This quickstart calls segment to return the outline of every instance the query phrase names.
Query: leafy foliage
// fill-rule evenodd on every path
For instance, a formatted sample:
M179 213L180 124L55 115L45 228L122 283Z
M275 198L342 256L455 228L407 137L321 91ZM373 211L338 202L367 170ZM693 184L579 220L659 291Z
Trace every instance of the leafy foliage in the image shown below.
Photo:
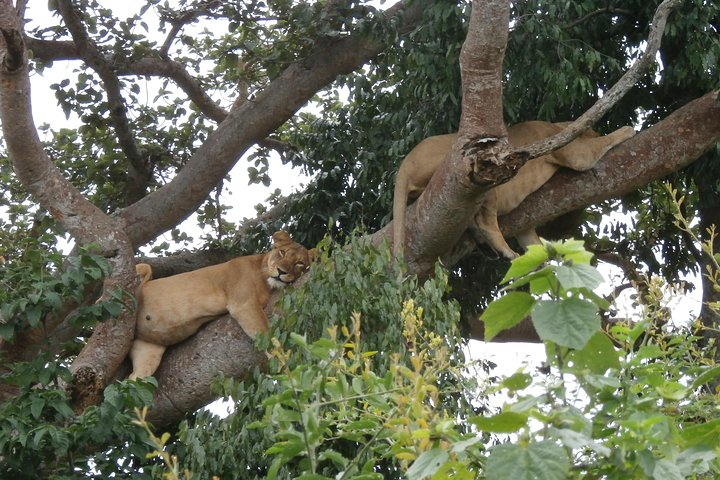
M652 327L659 305L648 302L640 323L599 330L597 312L608 307L593 291L599 278L579 242L538 246L512 264L501 298L490 303L508 265L475 253L448 274L439 268L434 279L422 284L406 276L385 250L356 244L350 252L339 248L315 270L309 284L284 297L274 329L272 374L242 382L219 377L216 391L234 399L234 414L223 420L203 410L179 426L175 436L155 435L131 412L150 403L151 385L115 383L106 390L104 402L75 417L63 386L79 337L25 363L2 364L2 383L19 391L13 401L0 404L0 476L18 478L156 478L169 473L196 478L337 475L358 478L590 478L712 478L719 475L717 401L703 388L720 377L711 353L697 346L697 331ZM293 62L302 61L312 47L345 37L351 30L378 33L396 42L365 67L334 82L273 136L286 144L279 157L314 178L308 190L292 198L285 212L237 238L226 238L235 228L220 197L224 184L199 208L196 221L211 231L200 240L244 253L260 250L268 234L282 224L304 244L313 244L329 229L337 239L359 227L374 229L389 221L394 171L405 154L425 136L456 130L460 107L459 53L469 12L469 2L434 2L416 32L399 39L393 26L379 23L375 8L361 1L171 2L149 0L125 19L97 0L74 1L93 40L119 76L124 105L112 105L100 74L81 65L50 87L69 124L41 126L46 151L68 179L105 212L114 212L171 179L206 139L223 114L209 115L167 78L149 79L127 73L129 62L154 54L174 27L185 21L176 41L164 54L186 68L206 94L226 110L251 99ZM563 120L575 118L619 77L646 38L648 21L659 1L525 0L513 2L511 33L506 57L505 114L508 124L530 119ZM63 307L79 307L72 319L89 327L116 314L124 296L99 304L85 304L98 281L109 272L106 260L89 250L64 258L57 244L64 233L30 201L5 157L0 160L0 337L6 341L53 321ZM699 268L695 217L705 229L718 205L718 149L673 179L684 200L656 184L620 199L596 205L572 226L595 251L614 250L630 260L634 267L672 279ZM595 128L603 132L637 120L648 126L689 100L719 86L719 3L695 0L670 17L660 56L663 64ZM524 370L482 387L462 373L465 362L458 337L459 304L447 299L448 282L467 316L482 309L490 338L530 314L547 347L546 377ZM249 182L272 184L268 166L277 157L263 146L247 156ZM118 107L126 113L141 163L135 166L121 145L111 119ZM46 25L29 22L30 37L67 41L67 27L54 19ZM193 240L183 226L172 231L173 246ZM33 58L34 75L50 71L54 62ZM498 412L486 403L492 394L509 396ZM714 267L702 272L717 283L717 260L710 244ZM617 211L628 214L607 224L602 219ZM689 217L679 236L673 222ZM163 253L171 244L159 244L154 253Z
M109 386L100 405L94 406L77 416L70 406L70 400L63 386L71 377L66 367L53 358L37 357L33 361L8 366L10 371L2 376L2 381L15 387L20 391L13 401L0 404L0 456L4 459L0 464L0 474L5 478L34 479L41 478L87 478L87 472L95 472L96 477L138 478L143 479L156 478L153 473L162 471L144 458L150 449L145 431L132 425L134 417L133 408L149 405L152 399L152 385L123 382Z

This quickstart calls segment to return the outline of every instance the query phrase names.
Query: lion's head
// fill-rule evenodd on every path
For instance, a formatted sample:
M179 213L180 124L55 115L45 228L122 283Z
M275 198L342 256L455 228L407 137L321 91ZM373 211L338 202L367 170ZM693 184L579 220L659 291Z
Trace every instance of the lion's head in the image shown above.
M308 270L315 254L315 249L308 250L301 245L293 241L287 233L283 231L278 231L272 235L273 243L271 251L266 254L266 271L268 276L267 281L271 288L281 288L292 283L304 273Z

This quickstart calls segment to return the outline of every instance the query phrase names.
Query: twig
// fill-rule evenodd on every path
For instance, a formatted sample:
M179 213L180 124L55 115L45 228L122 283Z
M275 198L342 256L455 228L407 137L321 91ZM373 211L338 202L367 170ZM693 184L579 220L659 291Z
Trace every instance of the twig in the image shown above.
M614 14L631 15L633 12L627 9L617 8L609 5L604 8L598 9L585 15L569 24L564 27L565 29L569 29L574 27L585 22L591 18L601 14Z
M111 120L120 146L128 161L129 165L130 185L129 200L134 201L140 198L144 193L150 174L147 163L135 141L126 112L126 105L121 90L119 79L113 67L104 57L88 35L70 0L58 0L58 8L78 50L80 57L100 76L106 91Z

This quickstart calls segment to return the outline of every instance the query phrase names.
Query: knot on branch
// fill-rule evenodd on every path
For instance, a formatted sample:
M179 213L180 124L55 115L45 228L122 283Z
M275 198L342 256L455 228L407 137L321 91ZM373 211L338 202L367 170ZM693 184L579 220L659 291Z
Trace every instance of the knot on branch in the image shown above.
M105 384L104 380L95 369L89 366L84 366L73 372L72 384L68 386L72 406L76 413L80 413L90 406L99 404L102 400L102 396Z
M468 175L472 183L485 188L490 188L506 182L512 178L520 167L529 160L529 152L524 150L510 150L508 143L506 138L484 137L475 137L464 144L462 148L462 154L468 165Z
M5 47L5 51L2 60L2 64L7 73L12 73L21 69L25 61L25 50L23 38L21 33L19 30L12 28L0 28Z

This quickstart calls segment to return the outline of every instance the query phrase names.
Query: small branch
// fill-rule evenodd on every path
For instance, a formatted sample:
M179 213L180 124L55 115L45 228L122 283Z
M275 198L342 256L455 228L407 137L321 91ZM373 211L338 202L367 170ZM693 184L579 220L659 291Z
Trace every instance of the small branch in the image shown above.
M33 58L45 61L72 60L79 60L80 56L76 44L72 41L50 40L39 39L25 35L25 40L27 49L33 52Z
M585 15L569 24L564 27L566 29L570 29L585 22L594 17L603 14L610 14L631 15L635 13L628 9L616 8L609 5L604 8L598 9Z
M648 295L648 286L646 277L640 273L629 259L619 254L612 252L596 252L595 257L599 260L617 267L621 269L625 277L632 282L632 283L641 295L643 299Z
M664 0L662 4L658 7L653 18L645 51L616 84L612 87L588 110L576 120L569 125L561 132L554 136L522 148L523 151L529 152L531 158L536 158L562 147L572 141L609 111L637 82L640 78L655 61L655 56L659 48L668 16L674 8L681 4L683 0Z
M227 116L228 112L218 105L205 91L205 90L198 80L191 76L180 63L169 59L163 59L150 57L146 57L127 64L118 66L115 72L119 75L131 75L164 76L173 80L188 96L198 107L203 113L213 120L218 123L222 122Z
M184 12L176 18L168 20L172 25L172 27L161 47L159 51L161 58L167 58L169 54L169 50L177 36L184 27L186 25L190 23L203 14L207 14L211 10L222 5L222 2L215 0L210 0L204 7Z
M197 208L219 181L246 151L260 139L264 138L293 116L317 91L334 81L338 75L350 73L385 49L387 37L370 35L359 31L335 40L331 44L323 42L301 60L292 63L251 101L246 102L227 116L210 135L171 181L121 212L128 226L128 232L136 245L143 245L188 216ZM406 6L401 0L382 13L388 22L397 22L394 33L403 35L417 26L430 0L418 0Z
M144 195L151 173L145 157L137 146L126 112L126 105L122 95L120 81L112 65L107 61L88 35L70 0L58 0L58 8L77 48L81 58L100 76L106 91L111 120L120 146L128 161L130 179L128 197L129 203L136 201Z

